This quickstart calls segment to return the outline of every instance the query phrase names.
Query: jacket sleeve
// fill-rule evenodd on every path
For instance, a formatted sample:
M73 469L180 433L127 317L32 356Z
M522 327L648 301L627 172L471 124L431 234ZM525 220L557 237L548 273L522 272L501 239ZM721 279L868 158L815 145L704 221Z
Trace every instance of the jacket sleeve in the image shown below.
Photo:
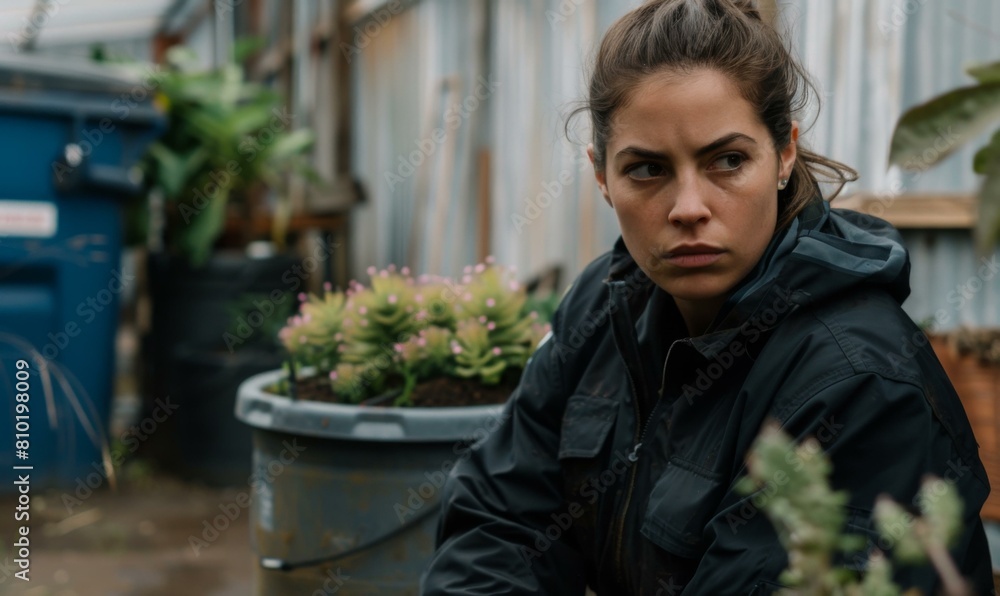
M566 399L562 390L557 342L551 338L539 347L525 369L520 382L506 405L501 426L480 443L472 446L453 470L443 490L443 514L439 527L438 548L422 580L422 595L443 595L584 594L583 559L567 539L550 541L542 538L544 529L552 524L552 516L564 507L559 463L557 458L561 421Z
M850 492L845 532L867 537L867 551L845 557L838 563L845 568L864 571L869 551L875 548L890 550L896 539L881 537L875 529L871 513L876 497L883 492L905 506L912 506L925 473L952 480L964 502L962 533L950 551L957 565L979 594L990 594L993 587L989 553L979 512L988 492L978 457L959 454L950 435L935 417L919 386L865 372L837 381L806 400L783 422L784 430L800 441L809 436L816 437L832 461L831 486ZM778 578L789 562L769 518L758 508L768 496L768 486L748 497L730 490L708 526L709 547L684 593L703 594L725 593L768 594L780 587ZM940 586L935 570L929 566L904 566L894 563L896 583L904 590L914 586L926 594L936 594ZM733 586L741 586L740 592L732 592Z

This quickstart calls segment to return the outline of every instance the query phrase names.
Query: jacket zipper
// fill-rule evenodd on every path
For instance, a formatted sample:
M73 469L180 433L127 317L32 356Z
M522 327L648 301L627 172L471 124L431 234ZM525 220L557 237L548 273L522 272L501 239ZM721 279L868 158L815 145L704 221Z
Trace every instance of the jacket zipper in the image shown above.
M671 344L663 366L663 379L657 401L647 418L643 422L641 416L641 408L637 407L636 435L638 439L627 456L628 461L632 464L629 474L625 499L622 507L616 539L616 552L618 580L619 585L626 585L624 567L624 555L623 546L625 525L634 489L639 453L653 420L656 420L665 401L662 393L665 386L666 367L671 351L678 340ZM636 396L635 385L633 380L633 396ZM631 372L629 372L630 381L632 379Z
M626 359L626 372L629 378L636 415L636 424L635 435L638 439L626 458L634 465L638 460L638 452L641 447L651 421L659 411L664 400L660 395L649 416L643 422L642 409L642 404L639 399L638 383ZM634 489L637 466L631 465L626 486L626 492L615 538L616 564L616 573L619 585L627 585L624 569L624 554L623 549L624 531L627 515ZM639 362L638 347L633 340L626 343L625 338L621 337L622 331L619 326L612 324L613 330L620 353L628 352L635 362ZM627 321L633 325L627 302L624 305ZM664 370L663 379L665 379L666 364L675 342L668 349L668 353L664 363ZM665 382L661 386L661 394ZM645 388L644 381L641 386ZM632 339L632 334L627 336Z

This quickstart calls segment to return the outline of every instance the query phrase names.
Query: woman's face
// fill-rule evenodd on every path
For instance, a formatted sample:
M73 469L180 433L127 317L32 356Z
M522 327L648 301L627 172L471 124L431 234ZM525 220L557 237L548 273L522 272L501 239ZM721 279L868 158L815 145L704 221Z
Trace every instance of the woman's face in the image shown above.
M734 84L720 72L705 68L687 72L667 71L647 76L630 95L628 102L615 113L606 149L606 168L595 172L604 197L616 212L627 249L650 279L674 297L686 319L688 310L710 321L735 285L756 265L776 229L778 180L790 177L796 154L797 124L793 126L792 141L779 155L765 126Z

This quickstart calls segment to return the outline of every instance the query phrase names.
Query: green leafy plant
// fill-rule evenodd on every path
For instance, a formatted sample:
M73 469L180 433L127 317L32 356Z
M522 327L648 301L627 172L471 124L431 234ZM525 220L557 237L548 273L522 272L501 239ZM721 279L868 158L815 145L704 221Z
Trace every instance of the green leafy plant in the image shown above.
M774 525L780 541L789 554L789 566L779 579L791 588L781 591L782 595L837 596L897 596L904 593L892 580L894 566L879 549L873 549L866 562L866 572L863 577L835 564L838 556L852 556L858 561L868 541L864 537L844 533L848 495L843 491L833 491L829 485L830 462L817 440L810 438L798 445L776 425L766 425L751 449L747 464L748 474L739 481L737 490L752 497L754 504L762 509ZM885 543L893 545L892 556L901 565L922 564L930 560L941 576L946 593L952 596L965 596L971 593L946 550L961 531L962 502L951 484L938 478L926 478L917 496L921 515L916 517L884 495L878 498L874 511L875 524ZM909 589L907 595L920 593Z
M498 385L508 371L520 371L549 328L548 321L529 308L526 289L514 279L512 270L501 268L490 259L485 263L467 267L461 281L425 275L415 279L407 268L369 269L370 286L353 281L345 292L325 290L322 295L304 296L300 310L278 334L295 367L312 367L317 375L329 376L331 390L342 400L354 404L390 391L399 391L394 404L409 405L414 388L421 382L440 377L473 379L484 385Z
M890 148L890 165L898 165L908 170L921 171L942 160L963 144L983 133L991 125L1000 120L1000 62L968 68L967 73L976 80L977 84L953 90L906 111L897 124ZM988 144L976 153L973 165L975 171L985 176L979 195L979 212L975 231L979 250L988 253L1000 230L1000 130L997 130Z
M295 130L280 95L262 85L247 81L241 67L234 62L208 71L201 66L194 50L178 45L168 52L166 69L157 75L157 102L167 110L169 125L163 137L149 149L144 165L147 181L162 192L166 203L165 237L168 251L185 255L195 264L204 263L223 228L228 206L232 199L246 197L260 187L280 189L289 174L298 173L319 182L303 156L313 143L313 134L306 130ZM273 235L279 246L283 240L283 230L275 229ZM287 210L287 203L281 202L277 211ZM281 217L275 217L277 223L285 220Z

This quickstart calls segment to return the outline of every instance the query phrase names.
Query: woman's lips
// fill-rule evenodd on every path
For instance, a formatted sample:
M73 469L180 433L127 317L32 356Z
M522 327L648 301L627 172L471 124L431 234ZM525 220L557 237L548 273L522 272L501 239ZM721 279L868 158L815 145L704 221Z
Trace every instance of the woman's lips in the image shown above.
M684 268L693 268L709 266L719 260L725 251L723 249L709 245L693 244L695 245L683 245L677 246L664 254L663 257L666 261L676 266Z
M721 258L722 253L718 252L706 252L702 253L676 254L666 256L666 260L673 265L684 268L691 268L704 267L713 264Z

